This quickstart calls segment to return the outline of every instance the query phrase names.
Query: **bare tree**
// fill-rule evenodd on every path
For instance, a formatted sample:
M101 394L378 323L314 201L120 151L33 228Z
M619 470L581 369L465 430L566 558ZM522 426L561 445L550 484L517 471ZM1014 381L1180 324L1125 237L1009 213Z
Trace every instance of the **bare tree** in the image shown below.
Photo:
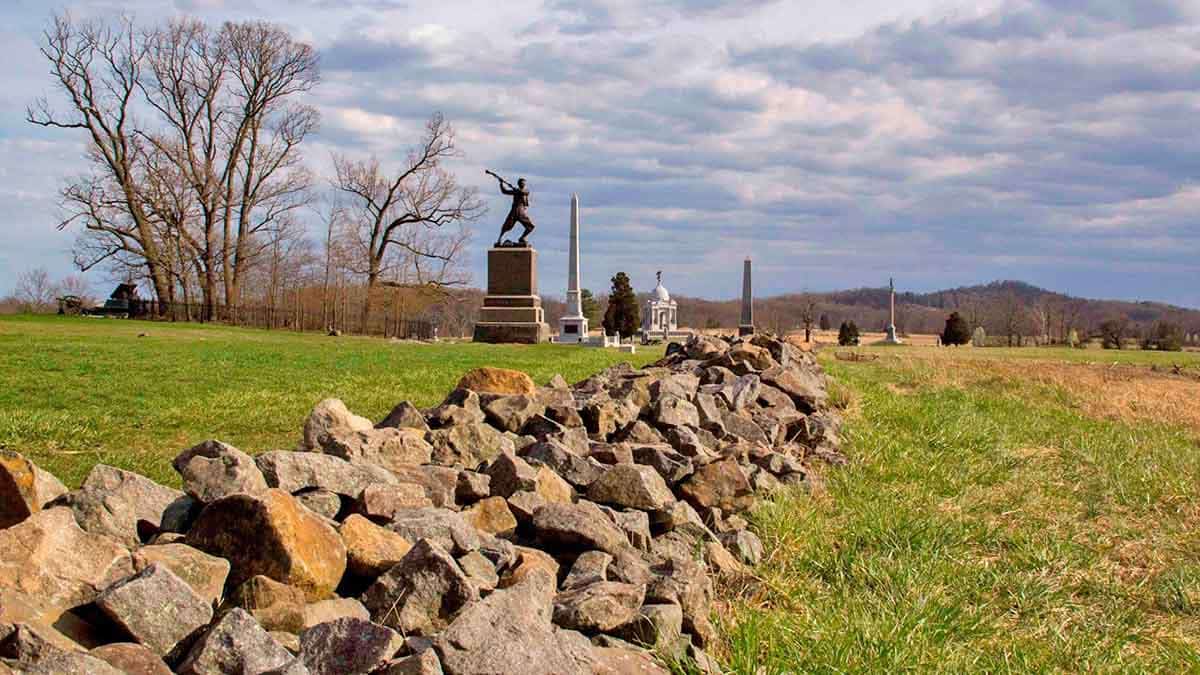
M460 155L456 148L453 129L438 112L427 122L423 140L408 152L404 166L394 174L386 174L376 158L358 161L339 155L333 156L336 172L333 186L348 197L349 234L359 262L355 272L366 275L368 295L364 308L364 317L369 313L370 293L387 276L398 277L395 281L444 287L464 283L459 262L469 235L464 225L481 215L483 206L474 189L459 185L455 177L443 167L443 160ZM442 230L447 226L455 226L457 230Z
M800 318L805 330L805 342L808 343L812 341L811 336L812 327L816 319L816 303L814 298L810 295L806 293L801 296L800 307Z
M25 312L39 312L46 311L53 306L55 299L59 293L59 286L53 281L45 268L40 267L28 270L18 276L14 291L14 295L21 310Z

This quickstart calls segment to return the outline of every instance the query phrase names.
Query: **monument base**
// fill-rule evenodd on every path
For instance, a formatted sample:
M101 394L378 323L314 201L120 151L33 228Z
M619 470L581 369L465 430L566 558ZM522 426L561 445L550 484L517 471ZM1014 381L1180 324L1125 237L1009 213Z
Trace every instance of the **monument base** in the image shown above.
M753 325L747 325L743 324L738 326L738 336L745 336L752 335L756 332Z
M564 344L575 344L588 341L589 333L588 318L581 316L566 316L559 319L559 334L557 342Z
M473 341L489 343L515 343L534 344L549 341L550 329L544 320L544 313L537 291L537 251L526 247L491 248L488 253L488 291L475 326Z
M886 338L882 341L886 344L892 344L896 345L903 344L902 340L898 338L894 324L888 324L886 331Z

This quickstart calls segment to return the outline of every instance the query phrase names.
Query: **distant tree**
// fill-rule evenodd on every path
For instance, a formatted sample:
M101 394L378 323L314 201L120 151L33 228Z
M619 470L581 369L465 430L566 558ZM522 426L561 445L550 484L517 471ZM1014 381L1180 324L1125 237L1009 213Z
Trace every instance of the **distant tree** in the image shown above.
M967 344L971 338L971 333L970 328L965 319L956 311L950 314L946 321L944 329L942 333L941 340L944 345L954 345L954 346Z
M809 295L805 294L802 298L800 303L801 321L804 326L805 332L805 342L811 342L811 332L815 319L816 304L814 299Z
M1125 317L1120 317L1107 320L1101 323L1099 327L1101 335L1102 347L1105 349L1122 349L1128 330L1128 319Z
M625 272L620 272L611 279L612 285L608 304L603 321L603 326L607 334L618 334L623 338L629 338L637 332L640 321L640 314L638 304L628 276Z
M974 331L972 338L972 343L974 347L986 347L987 336L986 331L983 326L977 326Z
M839 326L838 340L838 344L842 346L850 346L859 344L860 339L858 326L852 321L844 322Z
M1179 325L1164 321L1157 321L1147 333L1142 342L1142 348L1147 350L1166 351L1182 351L1184 339L1183 329Z
M583 315L588 319L589 323L594 323L598 321L600 309L599 304L593 296L592 292L588 289L582 289L580 293L581 302Z
M1066 339L1066 344L1072 348L1077 348L1082 346L1080 342L1078 332L1073 328L1071 328L1068 333Z
M822 313L819 318L818 325L821 331L827 331L831 329L831 324L828 314Z
M19 274L14 292L14 296L21 311L30 313L47 311L51 308L59 291L58 285L53 281L45 268L38 267Z

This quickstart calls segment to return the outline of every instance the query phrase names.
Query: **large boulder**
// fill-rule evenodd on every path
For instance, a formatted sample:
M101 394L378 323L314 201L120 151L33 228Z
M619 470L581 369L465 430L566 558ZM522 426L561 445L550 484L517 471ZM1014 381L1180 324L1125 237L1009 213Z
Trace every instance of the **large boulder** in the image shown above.
M139 533L152 534L161 531L178 532L184 529L194 502L181 491L166 487L137 474L106 465L96 465L89 474L80 489L70 492L62 498L62 502L73 510L77 522L85 531L110 537L129 547L135 547L143 541Z
M698 509L716 508L736 512L746 510L753 504L753 490L742 470L733 459L724 459L701 467L690 477L681 484L681 493Z
M412 547L411 542L396 532L379 526L362 516L353 514L340 524L338 530L346 547L349 572L364 577L375 577L385 572L402 559Z
M337 438L373 430L374 426L367 418L352 414L341 400L330 398L320 402L313 408L305 422L301 444L301 448L310 452L320 452L327 446L336 443Z
M188 535L187 543L209 553L228 559L232 566L229 583L238 585L250 577L260 574L302 589L311 600L319 600L328 596L338 584L346 568L346 549L336 531L319 517L300 505L296 499L281 490L271 489L261 495L231 495L210 504L203 510Z
M564 628L586 632L609 632L636 620L645 595L645 587L609 581L597 581L559 592L554 601L553 612L554 623Z
M225 675L231 673L246 675L261 675L294 662L292 654L275 640L244 610L236 608L224 614L206 633L198 639L176 671L181 675Z
M372 673L387 663L403 646L404 638L393 630L364 620L353 618L343 618L309 627L300 635L301 657L310 675L343 675Z
M548 573L541 570L508 589L496 591L484 599L466 608L433 642L446 675L462 675L486 673L554 673L558 675L586 675L592 673L590 647L585 638L581 642L574 633L556 630L551 622L556 580Z
M206 504L226 496L237 493L256 494L265 491L269 487L252 457L232 446L216 440L208 440L184 451L173 460L173 467L181 475L185 492L199 503Z
M333 436L323 448L324 453L344 459L354 464L370 464L390 469L394 467L427 464L432 456L432 448L425 438L427 430L414 428L400 428L386 427L367 431L356 432L350 435Z
M649 511L660 510L665 508L675 501L673 493L655 468L640 464L619 464L610 468L591 484L587 493L590 500L601 503Z
M258 455L255 460L270 487L280 489L288 493L294 493L314 488L321 488L353 499L358 497L366 487L374 483L389 484L399 482L392 473L380 467L371 465L356 465L338 457L315 453L284 451L273 451Z
M406 634L431 635L442 629L465 606L479 598L478 591L453 557L441 546L427 539L419 540L403 559L375 581L361 597L362 604L371 612L372 619L378 623Z
M483 463L489 462L504 452L515 452L515 443L491 425L481 422L468 422L430 431L426 436L431 446L431 461L441 466L474 469Z
M90 650L89 655L103 661L127 675L171 675L171 671L162 658L147 647L136 643L112 643Z
M208 624L214 615L211 602L197 595L190 586L164 566L154 563L132 576L106 589L95 601L95 605L136 641L160 656L166 656L198 629Z
M600 550L612 554L631 545L622 531L616 527L598 506L590 502L581 501L573 504L552 503L541 506L533 513L532 526L540 542L577 550Z
M486 367L473 369L462 376L456 388L470 390L480 394L521 395L533 396L537 394L537 388L532 379L526 374L520 371L499 368Z
M0 529L15 525L43 508L46 503L66 493L66 488L52 475L42 470L25 457L11 450L0 448Z
M81 529L69 509L52 508L35 513L21 523L0 531L0 588L16 590L36 597L44 603L65 609L89 602L113 583L131 574L133 570L129 551L115 540L105 536L92 534Z
M220 602L230 569L229 561L209 554L182 543L143 546L133 553L133 563L136 570L141 571L155 564L163 565L190 586L198 595L214 606Z
M301 589L281 583L265 576L257 575L247 580L231 592L227 601L226 608L239 608L250 614L264 630L297 633L303 629L305 621L306 595Z

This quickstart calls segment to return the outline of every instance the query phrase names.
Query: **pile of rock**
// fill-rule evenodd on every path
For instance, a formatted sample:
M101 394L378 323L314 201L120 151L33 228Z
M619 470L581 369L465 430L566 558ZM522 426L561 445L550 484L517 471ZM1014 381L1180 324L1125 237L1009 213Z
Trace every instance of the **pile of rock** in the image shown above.
M0 675L10 673L536 673L661 673L650 653L693 660L701 671L718 670L702 650L712 639L713 575L741 575L762 556L762 545L741 515L759 494L811 481L809 457L836 458L838 417L827 409L824 377L812 357L779 340L760 335L734 341L702 337L669 348L667 358L643 370L620 365L570 387L559 377L540 388L522 373L492 369L472 370L440 406L424 411L402 402L378 425L353 414L337 399L318 403L305 424L300 449L250 456L219 441L202 442L174 459L184 490L167 488L137 474L101 465L73 492L15 452L0 453Z

